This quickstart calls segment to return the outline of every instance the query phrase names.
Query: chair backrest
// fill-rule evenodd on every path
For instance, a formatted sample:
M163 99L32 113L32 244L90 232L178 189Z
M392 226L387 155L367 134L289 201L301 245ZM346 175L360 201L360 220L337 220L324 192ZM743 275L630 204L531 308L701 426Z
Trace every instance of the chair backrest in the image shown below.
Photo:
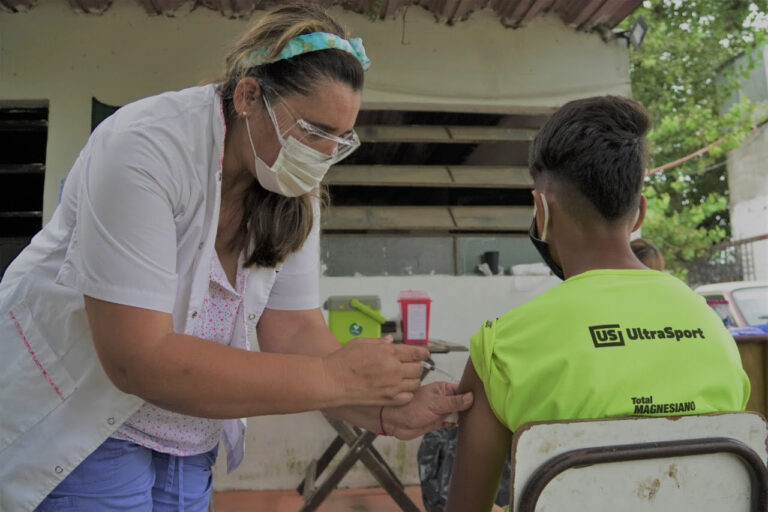
M632 418L523 424L515 433L512 450L512 503L514 512L553 511L665 511L728 512L768 510L768 448L768 425L760 414L743 412L661 418Z

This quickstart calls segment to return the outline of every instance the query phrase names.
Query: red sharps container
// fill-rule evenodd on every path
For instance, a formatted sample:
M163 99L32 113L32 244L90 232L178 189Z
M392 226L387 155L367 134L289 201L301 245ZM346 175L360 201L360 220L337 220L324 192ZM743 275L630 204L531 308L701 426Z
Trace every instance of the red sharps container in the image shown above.
M429 331L431 298L427 292L411 290L400 291L398 300L401 308L403 341L407 344L427 345L429 338Z

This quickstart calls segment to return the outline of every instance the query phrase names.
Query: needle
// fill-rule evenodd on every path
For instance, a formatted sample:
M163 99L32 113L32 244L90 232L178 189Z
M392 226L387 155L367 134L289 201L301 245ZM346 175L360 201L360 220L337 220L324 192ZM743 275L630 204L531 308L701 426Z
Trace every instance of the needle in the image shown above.
M422 361L422 366L426 369L430 371L434 371L440 374L454 382L458 381L454 376L443 370L439 368L433 363L425 361Z

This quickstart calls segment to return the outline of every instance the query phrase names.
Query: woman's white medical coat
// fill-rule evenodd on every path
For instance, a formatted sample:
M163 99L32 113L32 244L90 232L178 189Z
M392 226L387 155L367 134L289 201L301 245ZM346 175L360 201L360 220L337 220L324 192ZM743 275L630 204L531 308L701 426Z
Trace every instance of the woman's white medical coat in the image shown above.
M212 85L162 94L124 106L95 130L68 175L60 204L50 221L8 269L0 286L0 510L31 510L87 456L141 406L142 399L119 391L109 380L97 359L84 309L83 295L111 302L172 313L175 331L192 334L198 311L207 292L219 212L225 127L221 102ZM255 326L265 307L287 310L313 309L319 306L318 289L319 230L317 221L304 247L277 269L252 269L247 282L245 301L233 335L232 346L246 348L255 338ZM225 444L231 469L241 462L244 424L235 420L225 424Z

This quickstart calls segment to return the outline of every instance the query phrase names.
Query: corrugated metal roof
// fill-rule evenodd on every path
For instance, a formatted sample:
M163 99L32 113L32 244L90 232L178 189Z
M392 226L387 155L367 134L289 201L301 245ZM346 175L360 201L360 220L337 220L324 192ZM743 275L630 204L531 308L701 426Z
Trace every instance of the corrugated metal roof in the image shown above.
M327 7L337 5L356 12L382 18L392 18L407 6L418 5L432 12L439 21L450 24L467 19L475 11L489 7L497 14L504 25L516 28L524 25L540 14L550 12L558 14L568 26L587 31L599 25L613 28L640 6L642 0L322 0L321 4ZM266 9L281 3L273 0L135 0L151 15L173 15L180 9L190 9L200 6L216 10L229 17L241 17L250 15L253 11ZM114 0L65 0L78 12L100 14L110 8ZM0 0L0 7L12 12L26 11L35 7L40 0ZM50 1L66 1L62 0L45 0Z

